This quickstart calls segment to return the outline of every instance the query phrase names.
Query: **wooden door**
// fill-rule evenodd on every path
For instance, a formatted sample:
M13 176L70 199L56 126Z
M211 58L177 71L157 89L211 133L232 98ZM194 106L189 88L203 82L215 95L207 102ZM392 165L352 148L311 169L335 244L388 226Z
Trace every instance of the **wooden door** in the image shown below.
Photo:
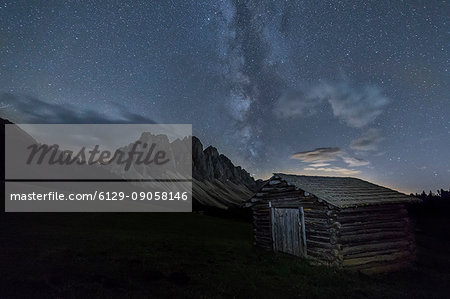
M302 257L306 256L306 244L304 224L303 208L272 208L272 225L273 247L274 251L278 251Z

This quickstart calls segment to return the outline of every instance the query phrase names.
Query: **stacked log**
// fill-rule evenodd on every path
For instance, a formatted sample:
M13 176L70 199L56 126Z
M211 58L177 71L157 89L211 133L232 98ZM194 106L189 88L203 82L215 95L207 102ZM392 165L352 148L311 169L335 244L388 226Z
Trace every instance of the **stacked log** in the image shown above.
M341 226L338 239L342 248L341 252L343 260L342 267L353 270L357 270L368 273L383 272L399 269L411 264L415 257L414 238L413 230L405 206L401 204L389 204L387 205L378 205L341 209L337 214L337 218Z
M306 196L299 199L299 204L303 206L305 218L305 224L307 248L307 253L308 257L321 264L332 265L339 265L339 243L337 245L336 232L339 227L332 215L333 211L333 207L328 205L322 201L320 201L314 196Z
M272 250L273 247L272 242L272 229L271 224L270 209L267 204L258 204L253 207L253 216L254 238L255 245L256 245L267 250Z

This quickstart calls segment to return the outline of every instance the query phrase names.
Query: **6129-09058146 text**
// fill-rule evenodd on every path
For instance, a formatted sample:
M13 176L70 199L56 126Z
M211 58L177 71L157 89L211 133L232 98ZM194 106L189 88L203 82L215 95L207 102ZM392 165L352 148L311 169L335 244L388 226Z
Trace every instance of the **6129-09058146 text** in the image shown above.
M133 192L129 193L112 191L114 192L102 191L100 192L96 191L92 193L72 193L66 194L54 191L52 191L45 193L39 193L35 192L27 193L14 193L10 194L10 201L61 201L91 201L95 200L106 201L114 201L131 200L135 201L139 200L168 201L187 201L190 195L186 192L169 192L163 191Z

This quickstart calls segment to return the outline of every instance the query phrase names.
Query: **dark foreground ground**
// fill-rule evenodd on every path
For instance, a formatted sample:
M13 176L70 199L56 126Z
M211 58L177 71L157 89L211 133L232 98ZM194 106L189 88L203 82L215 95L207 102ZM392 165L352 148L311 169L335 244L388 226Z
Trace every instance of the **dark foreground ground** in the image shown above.
M417 269L386 275L367 276L323 267L311 266L306 262L287 256L259 251L252 247L252 229L250 224L244 221L203 215L196 213L168 214L137 213L133 214L50 214L0 213L0 298L16 297L23 298L99 298L122 297L126 298L167 297L228 297L251 298L271 297L338 298L364 298L368 297L385 298L444 298L450 296L450 244L448 230L448 221L425 217L419 220L422 229L417 236L420 250ZM447 225L447 230L442 231L442 225Z

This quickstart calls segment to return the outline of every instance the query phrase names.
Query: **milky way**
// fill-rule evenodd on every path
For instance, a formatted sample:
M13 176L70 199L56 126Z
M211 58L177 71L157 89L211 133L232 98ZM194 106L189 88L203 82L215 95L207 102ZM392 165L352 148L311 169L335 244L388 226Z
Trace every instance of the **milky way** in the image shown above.
M450 6L443 1L375 1L364 4L351 1L178 1L137 1L122 3L115 1L39 1L27 2L2 1L0 7L0 114L17 122L87 122L192 123L194 132L204 143L213 145L257 177L266 178L272 171L325 175L350 175L367 179L406 191L416 191L450 187L450 128L449 27Z

